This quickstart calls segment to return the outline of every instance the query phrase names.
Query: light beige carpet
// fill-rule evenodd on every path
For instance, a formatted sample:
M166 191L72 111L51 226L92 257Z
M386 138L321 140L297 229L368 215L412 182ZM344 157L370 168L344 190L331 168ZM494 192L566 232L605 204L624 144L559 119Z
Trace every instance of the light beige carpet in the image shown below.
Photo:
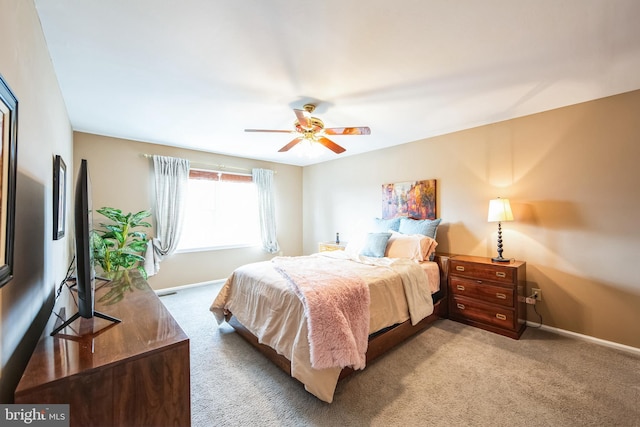
M448 320L442 320L361 371L339 383L332 405L322 402L306 392L301 384L289 377L246 343L227 325L218 326L208 308L221 285L207 285L180 291L160 298L190 337L192 426L482 426L640 426L640 357L590 343L531 328L517 341Z

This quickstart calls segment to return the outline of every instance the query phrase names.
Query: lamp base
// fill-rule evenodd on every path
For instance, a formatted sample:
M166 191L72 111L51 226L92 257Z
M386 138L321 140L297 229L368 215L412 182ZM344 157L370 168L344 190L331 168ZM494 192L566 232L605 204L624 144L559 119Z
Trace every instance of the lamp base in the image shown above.
M511 260L512 259L504 258L500 256L501 257L493 257L492 260L494 262L510 262Z

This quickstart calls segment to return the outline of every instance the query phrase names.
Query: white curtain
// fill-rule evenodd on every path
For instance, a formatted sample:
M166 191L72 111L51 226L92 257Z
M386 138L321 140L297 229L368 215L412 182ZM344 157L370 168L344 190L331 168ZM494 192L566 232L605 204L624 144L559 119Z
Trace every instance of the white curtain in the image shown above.
M273 183L273 171L264 169L252 169L252 178L258 189L259 216L261 233L262 244L264 250L270 253L275 253L279 251L279 247L276 236L275 205Z
M147 249L145 264L145 268L149 277L159 272L159 265L163 258L173 253L177 247L182 227L190 163L185 159L153 155L155 182L155 203L156 237L151 240Z

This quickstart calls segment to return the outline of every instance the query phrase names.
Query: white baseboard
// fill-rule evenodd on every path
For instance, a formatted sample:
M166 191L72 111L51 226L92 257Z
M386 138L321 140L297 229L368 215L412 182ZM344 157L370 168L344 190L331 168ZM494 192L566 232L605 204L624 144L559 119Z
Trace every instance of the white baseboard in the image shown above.
M227 279L220 279L211 281L195 283L191 284L183 285L175 287L159 289L153 291L158 295L163 295L180 291L181 290L208 285L223 284Z
M633 347L618 343L601 339L586 335L545 325L539 326L539 323L527 321L527 325L531 327L539 327L540 329L561 335L575 338L594 343L600 345L635 354L636 355L640 355L640 348Z

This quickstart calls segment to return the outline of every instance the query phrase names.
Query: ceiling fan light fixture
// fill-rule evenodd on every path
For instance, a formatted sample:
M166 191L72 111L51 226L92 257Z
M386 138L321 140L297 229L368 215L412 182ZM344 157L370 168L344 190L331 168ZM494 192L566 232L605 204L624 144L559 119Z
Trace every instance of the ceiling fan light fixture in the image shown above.
M324 148L315 138L309 138L303 137L301 142L293 149L298 157L310 159L317 158L321 156Z
M312 142L318 142L313 146L322 146L329 149L337 154L344 152L345 148L328 139L326 135L369 135L371 130L367 127L353 127L325 128L324 122L316 117L312 117L311 114L315 109L315 105L311 104L305 104L302 109L293 109L297 119L294 123L294 131L257 129L245 129L245 132L273 132L298 133L297 137L279 150L279 152L286 152L301 142L305 141Z

